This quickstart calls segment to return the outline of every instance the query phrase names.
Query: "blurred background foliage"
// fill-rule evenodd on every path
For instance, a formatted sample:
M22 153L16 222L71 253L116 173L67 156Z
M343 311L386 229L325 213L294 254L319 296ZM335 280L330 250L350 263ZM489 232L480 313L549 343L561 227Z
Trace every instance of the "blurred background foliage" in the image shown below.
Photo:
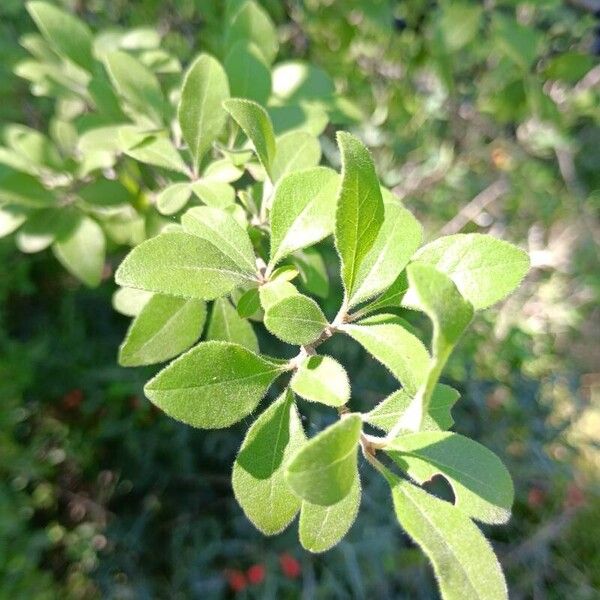
M591 1L518 1L316 0L262 1L278 28L282 57L304 57L330 74L337 91L353 103L344 112L374 153L381 178L424 223L428 239L443 233L481 231L504 237L529 250L534 266L523 286L508 302L479 316L446 369L445 378L463 394L454 412L455 429L481 441L504 458L515 480L517 499L511 524L487 530L506 570L513 598L600 598L600 111L600 6ZM322 557L301 552L292 530L267 540L246 521L232 496L228 473L248 421L228 431L201 432L181 425L155 410L142 396L142 384L153 369L126 370L116 366L116 352L128 322L111 309L111 272L121 256L109 256L102 287L87 290L57 265L48 251L31 256L18 253L11 239L0 242L0 598L434 598L436 585L425 559L397 528L384 485L365 476L362 510L347 539ZM200 50L216 51L223 6L216 0L64 0L58 3L86 20L92 28L148 26L160 33L163 47L186 63ZM16 121L43 130L54 108L49 98L30 95L27 83L12 72L27 55L18 40L34 29L21 0L4 0L0 6L0 122ZM328 348L352 373L357 407L368 408L392 388L389 375L351 342L334 339ZM320 429L326 416L311 406L304 416L308 434ZM334 165L337 160L329 129L320 139L326 156ZM332 274L335 270L334 253L324 244Z

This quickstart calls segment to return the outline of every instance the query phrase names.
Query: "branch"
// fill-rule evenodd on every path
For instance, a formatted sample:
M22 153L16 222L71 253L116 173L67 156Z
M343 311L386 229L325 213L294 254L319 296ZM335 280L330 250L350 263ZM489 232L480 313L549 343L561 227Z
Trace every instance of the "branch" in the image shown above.
M467 224L474 219L490 204L506 193L509 189L509 185L506 178L502 177L476 195L467 205L462 208L456 216L443 227L439 232L443 235L450 235L458 232Z

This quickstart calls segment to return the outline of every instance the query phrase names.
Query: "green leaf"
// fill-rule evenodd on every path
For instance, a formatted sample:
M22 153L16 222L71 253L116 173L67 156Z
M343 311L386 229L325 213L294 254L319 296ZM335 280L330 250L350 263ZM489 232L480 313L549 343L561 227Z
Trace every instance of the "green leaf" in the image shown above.
M489 543L474 523L456 507L431 495L407 481L388 474L387 478L391 485L395 511L400 524L409 536L420 546L431 562L444 600L508 600L506 583L499 564Z
M9 206L0 206L0 238L10 235L20 227L27 219L28 215L27 211L23 210L22 208Z
M243 318L248 318L254 316L261 308L259 291L257 287L253 287L242 294L239 298L236 306L239 316Z
M227 183L202 179L191 184L191 189L196 196L205 204L214 208L224 209L234 204L235 200L235 189Z
M231 20L226 29L225 44L227 48L232 48L238 41L244 41L255 44L260 51L266 63L270 66L278 53L278 42L276 30L269 16L262 7L252 0L243 3L239 10L233 15Z
M38 28L50 46L58 54L91 72L94 66L94 60L92 56L92 34L86 25L71 14L45 2L35 1L27 3L27 9Z
M413 263L407 268L407 272L410 288L404 299L404 303L422 310L428 315L433 324L432 349L432 358L428 375L426 380L403 417L403 424L397 426L418 431L427 412L431 396L445 364L460 337L472 319L473 313L473 306L463 298L451 279L428 264Z
M407 269L407 274L410 287L409 292L404 298L404 302L409 305L413 304L427 313L433 324L433 331L432 348L434 359L440 359L447 356L456 344L473 317L473 309L471 304L463 298L453 281L443 273L428 264L412 263Z
M269 331L282 340L290 344L303 345L309 344L318 338L328 325L327 319L316 302L309 297L296 293L284 298L265 308L264 324Z
M207 340L218 340L230 342L238 344L248 349L253 352L258 353L259 351L258 341L251 324L247 319L240 317L236 310L227 298L220 298L214 301L211 314L211 318L207 333Z
M30 165L32 165L38 170L49 169L59 171L65 168L64 162L59 153L57 148L50 140L50 139L38 131L22 125L12 124L5 128L4 135L7 144L22 158Z
M244 132L253 145L257 155L261 163L271 180L273 179L272 174L272 165L275 157L276 147L275 138L272 125L269 117L264 108L258 104L250 100L233 98L223 102L223 106Z
M121 143L121 147L124 153L141 162L189 175L187 166L179 153L171 141L163 135L150 135L139 128L135 126L124 126L119 129L119 138Z
M430 364L430 356L422 342L405 328L401 319L392 315L383 314L366 318L354 324L343 324L340 329L349 335L358 342L376 359L388 368L393 375L401 382L408 394L414 395L427 378Z
M169 296L153 295L144 305L140 313L132 322L119 351L119 363L123 366L136 366L152 364L165 361L176 356L191 347L200 337L206 318L206 307L204 302L200 300L188 300Z
M178 297L211 300L227 294L234 288L252 279L238 265L211 243L195 235L182 232L170 232L161 234L142 243L133 249L126 257L116 272L115 281L120 285Z
M237 167L227 158L223 158L211 162L206 168L202 177L202 181L206 183L231 183L240 179L243 174L243 170Z
M541 32L534 27L530 26L522 25L513 18L506 17L500 13L493 14L493 28L495 35L495 41L501 51L507 56L525 72L529 71L537 57L542 38Z
M247 40L239 40L228 52L224 62L224 66L228 76L232 97L247 98L265 106L271 92L271 73L258 47Z
M273 94L288 104L307 101L325 102L335 94L335 87L332 80L326 72L318 67L299 60L279 62L273 69Z
M105 56L105 60L108 72L113 85L119 94L131 108L135 117L139 113L148 117L153 123L158 125L162 124L166 111L166 103L158 80L154 74L138 60L128 53L119 50L111 52Z
M36 211L32 214L18 232L15 239L17 246L21 252L28 253L35 253L44 250L50 246L61 234L65 235L71 231L77 222L77 213L61 208L49 208Z
M290 456L304 444L305 437L292 393L288 389L260 415L248 430L233 467L232 480L234 495L250 521L266 535L273 535L282 531L293 519L300 508L301 500L295 496L286 483L284 478L285 468Z
M192 192L189 183L173 183L162 190L156 197L156 206L158 211L164 215L172 215L180 211L188 202Z
M262 285L258 288L261 305L265 311L275 304L287 297L300 294L294 285L285 280L279 280L275 281L270 281L267 283Z
M421 248L414 257L415 261L427 263L446 274L453 280L461 294L478 310L488 307L506 297L519 285L529 268L529 259L526 252L507 242L482 234L457 234L441 238Z
M451 409L461 395L456 390L449 386L439 383L434 389L429 405L422 424L422 431L436 431L449 429L454 423L451 413ZM372 425L388 433L403 418L413 399L403 388L394 392L384 399L373 409L365 415L365 420Z
M403 271L383 294L378 298L361 309L361 312L368 313L372 313L379 310L393 308L399 308L404 297L408 289L408 280L406 275L406 271Z
M316 137L305 131L289 131L276 139L276 152L272 167L273 181L276 182L285 176L293 172L318 166L321 159L321 149L319 141Z
M443 475L451 485L455 498L454 506L470 517L489 524L501 524L510 520L512 504L514 500L514 488L509 472L498 457L484 446L468 438L455 433L443 432L419 432L404 435L391 441L386 447L385 451L399 467L408 473L413 480L422 484L439 474Z
M252 244L247 232L241 227L231 215L219 209L210 207L194 207L186 212L182 217L181 222L185 231L208 241L212 243L236 265L240 271L247 273L249 277L254 277L256 273L256 260Z
M481 20L482 12L482 8L476 5L472 5L463 1L444 5L439 23L447 47L450 52L455 52L469 43L477 36Z
M361 494L360 478L357 476L349 493L337 503L329 506L322 506L304 501L302 503L299 524L299 536L301 545L307 550L314 553L324 552L337 544L348 532L356 518L360 504Z
M296 251L312 245L332 234L335 222L336 198L339 187L339 175L331 169L324 167L317 167L293 173L283 178L276 187L270 216L272 236L269 267L273 267L285 257Z
M329 277L325 263L319 251L315 248L305 248L307 249L295 252L291 259L298 269L302 284L308 292L322 298L327 298L329 294Z
M342 164L342 177L335 222L335 238L336 246L341 262L341 274L347 299L356 292L357 277L360 267L376 239L384 219L384 209L381 191L371 156L360 140L348 133L339 131L337 135L337 139L341 154Z
M6 171L0 170L0 202L14 204L26 207L39 208L51 206L56 204L56 199L53 193L42 185L37 178L25 173L9 170Z
M218 341L208 341L199 344L176 359L146 384L144 390L148 398L169 416L195 427L210 429L227 427L245 417L255 409L273 381L285 368L262 357L237 344Z
M295 393L307 400L318 402L330 406L337 407L342 406L350 400L350 383L345 369L335 360L328 356L313 355L308 357L299 365L290 382L290 386Z
M339 502L349 494L358 477L357 466L357 452L362 426L361 416L357 414L349 414L312 438L291 458L286 471L286 481L297 495L308 502L322 506L330 506Z
M124 287L116 290L112 298L112 304L114 309L118 312L126 316L134 317L138 315L144 307L153 296L153 294L147 291Z
M226 122L226 115L222 107L222 102L229 97L229 86L227 76L221 64L214 58L207 54L201 54L192 64L185 75L178 110L178 118L183 136L193 157L195 168L199 166L203 157L222 131Z
M100 284L104 268L106 245L104 233L100 226L92 219L82 215L75 226L66 234L58 236L53 246L53 250L56 257L69 272L88 286L94 287Z
M305 103L301 104L297 104L278 106L268 106L268 112L273 124L274 130L278 135L291 130L303 130L315 136L321 135L326 128L329 121L328 114L324 106L320 103Z
M357 272L355 287L348 303L351 307L371 299L387 289L393 284L407 264L411 257L420 245L422 240L422 227L412 214L398 203L386 202L384 206L385 218L373 245L365 257Z

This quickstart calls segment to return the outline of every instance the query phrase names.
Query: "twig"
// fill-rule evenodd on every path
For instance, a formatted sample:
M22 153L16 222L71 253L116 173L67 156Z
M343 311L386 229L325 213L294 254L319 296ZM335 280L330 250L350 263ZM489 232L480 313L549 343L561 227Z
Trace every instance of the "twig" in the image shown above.
M440 233L444 235L450 235L458 232L468 223L473 220L490 204L506 193L509 189L509 185L506 179L502 177L477 194L471 201L460 210L458 214L441 229Z

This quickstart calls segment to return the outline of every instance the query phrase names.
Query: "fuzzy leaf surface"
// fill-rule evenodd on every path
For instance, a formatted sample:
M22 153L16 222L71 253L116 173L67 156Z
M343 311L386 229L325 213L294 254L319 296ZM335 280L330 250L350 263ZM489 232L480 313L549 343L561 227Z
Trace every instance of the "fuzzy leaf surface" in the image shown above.
M200 337L206 318L206 307L204 302L200 300L179 298L170 296L154 295L145 304L139 314L132 322L119 352L119 363L124 366L136 366L152 364L165 361L176 356L191 347Z
M302 502L291 490L285 481L285 467L292 454L304 444L305 438L300 419L295 405L293 393L288 389L259 416L247 432L233 467L232 482L235 497L250 521L266 535L273 535L282 531L293 519L300 508Z
M218 341L207 341L199 344L176 359L147 383L144 389L146 396L166 414L191 426L208 429L225 428L253 412L273 381L282 371L282 366L264 358L237 344Z
M454 282L463 296L478 310L488 307L503 299L517 287L529 269L529 259L527 253L508 242L484 234L458 234L440 238L428 244L419 250L414 257L415 261L427 263L449 276Z
M330 506L336 504L349 494L358 476L357 467L357 451L362 425L361 416L352 414L338 421L309 440L291 459L286 472L286 481L297 495L308 502L322 506Z
M357 290L357 278L360 267L375 241L384 220L384 207L379 183L371 156L363 144L354 136L345 132L338 132L337 138L342 160L342 176L335 220L335 238L336 246L341 262L341 275L347 297L351 298Z
M331 234L335 223L336 199L339 187L339 175L331 169L324 167L317 167L292 173L283 178L276 187L270 216L272 233L270 257L270 265L274 265L293 252L313 245Z
M494 524L506 523L510 518L512 504L514 500L514 490L512 480L508 471L500 459L484 446L464 436L449 432L430 432L408 433L393 440L386 448L386 452L400 468L407 472L411 478L421 484L431 479L437 474L443 475L451 485L455 496L454 505L468 516L485 523Z
M329 406L338 407L347 403L350 398L350 384L347 373L341 364L329 356L315 355L308 357L301 363L290 381L290 386L294 392L306 400L318 402Z
M188 298L211 300L227 294L234 288L248 281L248 274L240 269L238 265L211 243L195 235L183 232L167 232L150 239L135 247L125 258L117 270L115 277L116 281L120 285L162 294Z
M442 596L446 600L463 600L467 598L475 600L508 600L508 594L505 579L497 559L489 543L478 528L470 519L454 506L431 495L407 481L388 474L387 478L391 486L395 512L401 526L406 532L421 548L431 561Z

